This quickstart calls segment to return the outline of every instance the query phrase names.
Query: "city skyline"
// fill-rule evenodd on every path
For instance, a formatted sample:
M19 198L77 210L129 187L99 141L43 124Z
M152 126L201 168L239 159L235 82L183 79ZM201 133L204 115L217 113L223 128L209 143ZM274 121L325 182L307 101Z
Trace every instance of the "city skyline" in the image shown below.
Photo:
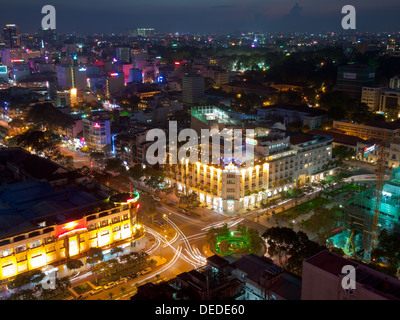
M127 28L144 27L154 27L159 33L178 32L221 32L244 31L273 32L316 32L341 31L342 7L350 3L343 1L334 4L327 1L321 1L316 4L309 0L297 1L278 1L274 0L266 1L253 0L247 1L221 1L217 2L205 1L201 3L189 3L178 0L172 1L166 4L158 0L153 0L150 4L140 0L133 3L122 0L115 2L111 6L106 2L85 1L83 4L74 0L67 3L37 1L33 3L23 0L19 0L7 5L7 10L0 12L0 24L14 23L20 26L22 32L30 33L38 30L42 19L41 8L48 3L56 7L57 19L56 31L63 33L71 32L82 33L123 33ZM350 4L357 9L357 27L355 31L366 32L396 32L400 27L400 23L397 19L400 13L400 4L390 0L383 0L378 5L371 1L355 2Z

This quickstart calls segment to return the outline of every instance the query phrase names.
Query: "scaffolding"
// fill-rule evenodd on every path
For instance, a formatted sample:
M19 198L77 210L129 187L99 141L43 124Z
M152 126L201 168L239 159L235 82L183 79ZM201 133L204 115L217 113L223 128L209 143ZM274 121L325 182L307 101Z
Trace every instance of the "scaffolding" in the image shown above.
M365 191L348 200L345 204L345 223L344 227L348 234L354 233L353 239L355 248L361 248L365 255L360 257L367 261L372 248L371 244L372 240L371 238L375 224L377 229L377 236L380 230L385 229L389 232L400 232L400 181L399 177L400 173L396 171L391 180L382 185L382 188L379 192L377 187ZM369 254L365 256L366 251ZM377 218L374 222L374 217Z

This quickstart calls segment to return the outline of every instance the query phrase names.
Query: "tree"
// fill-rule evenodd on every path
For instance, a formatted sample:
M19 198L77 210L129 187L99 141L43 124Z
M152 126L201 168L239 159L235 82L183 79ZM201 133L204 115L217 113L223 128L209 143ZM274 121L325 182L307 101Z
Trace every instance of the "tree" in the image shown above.
M371 256L373 261L377 263L381 262L385 262L390 265L398 269L400 265L400 250L399 252L400 244L400 234L396 232L389 232L384 228L380 233L379 237L379 241L377 247L371 251Z
M36 124L51 130L52 131L59 127L63 129L69 128L74 125L75 121L71 116L62 112L58 109L54 107L51 103L39 103L32 106L29 111L27 115L27 119Z
M103 261L104 257L101 248L99 248L93 247L88 250L87 258L86 259L87 263L91 264L95 264L96 262Z
M81 260L77 259L70 259L66 264L67 269L72 270L76 270L82 267L83 266L83 262Z
M250 228L248 228L245 233L245 237L248 243L248 248L250 253L258 253L262 248L263 241L259 234L259 233L256 229Z
M309 257L327 248L318 244L308 239L308 237L304 232L300 231L296 233L293 229L285 227L272 227L265 231L262 236L266 241L268 246L267 251L270 256L278 255L279 263L281 266L298 275L301 275L302 269L302 262Z
M217 239L216 230L215 228L212 228L207 231L207 232L204 240L205 244L209 246L212 251L216 250L215 249Z
M138 164L135 165L129 169L128 173L130 177L136 181L140 181L143 177L145 173L144 168L143 170L142 165Z
M144 216L149 218L153 221L153 220L157 213L155 205L155 201L147 194L143 193L140 197L138 201L138 202L140 206L138 212Z
M113 171L122 174L126 173L126 168L123 164L122 160L121 160L117 158L111 158L106 160L105 169L105 171Z
M224 255L228 253L229 249L229 244L227 240L221 240L218 245L219 249L221 254Z

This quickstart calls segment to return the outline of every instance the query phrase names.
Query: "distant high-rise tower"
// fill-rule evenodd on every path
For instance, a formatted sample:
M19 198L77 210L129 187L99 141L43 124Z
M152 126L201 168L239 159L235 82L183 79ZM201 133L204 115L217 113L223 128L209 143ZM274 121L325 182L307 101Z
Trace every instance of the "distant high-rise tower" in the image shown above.
M4 37L4 41L7 48L16 48L20 46L20 38L19 27L14 24L7 24L3 30Z
M154 28L138 28L137 31L137 35L140 36L150 36L154 35Z
M128 47L117 47L116 50L116 59L120 62L130 62L131 56L130 48Z
M203 97L205 89L204 84L204 79L205 78L200 75L194 74L190 75L185 75L183 78L182 88L183 102L184 104L193 105L199 103L201 98Z

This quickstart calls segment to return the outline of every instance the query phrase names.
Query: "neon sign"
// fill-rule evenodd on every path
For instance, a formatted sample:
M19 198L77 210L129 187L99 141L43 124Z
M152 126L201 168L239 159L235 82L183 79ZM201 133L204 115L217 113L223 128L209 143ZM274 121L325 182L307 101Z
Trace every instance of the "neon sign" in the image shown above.
M365 154L367 152L371 152L375 150L376 148L376 144L372 145L374 146L366 147L364 149Z
M112 77L116 77L120 74L116 73L111 73L110 76Z
M75 221L69 222L60 227L58 225L57 228L56 237L59 238L63 237L69 234L81 231L87 231L87 227L85 221L83 220L77 220L79 221Z

